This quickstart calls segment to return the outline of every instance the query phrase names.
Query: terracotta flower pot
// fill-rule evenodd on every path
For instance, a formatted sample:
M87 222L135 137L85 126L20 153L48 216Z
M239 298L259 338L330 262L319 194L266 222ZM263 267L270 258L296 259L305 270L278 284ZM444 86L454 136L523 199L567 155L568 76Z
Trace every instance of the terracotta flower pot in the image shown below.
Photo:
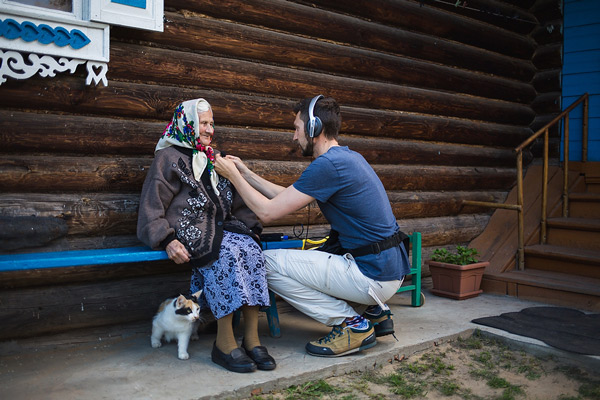
M460 300L475 297L482 293L480 289L483 274L489 262L482 262L466 265L461 265L451 264L429 260L428 263L433 282L433 288L431 292L436 295Z

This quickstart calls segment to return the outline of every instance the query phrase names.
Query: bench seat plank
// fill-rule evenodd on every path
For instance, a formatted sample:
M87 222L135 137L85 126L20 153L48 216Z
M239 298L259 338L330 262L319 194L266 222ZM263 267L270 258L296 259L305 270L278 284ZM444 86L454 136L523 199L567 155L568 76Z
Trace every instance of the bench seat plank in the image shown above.
M100 249L86 250L76 250L55 252L0 255L0 271L14 271L32 269L67 267L86 265L101 265L121 263L166 260L168 257L165 251L157 251L145 246L139 246L137 247L131 247Z

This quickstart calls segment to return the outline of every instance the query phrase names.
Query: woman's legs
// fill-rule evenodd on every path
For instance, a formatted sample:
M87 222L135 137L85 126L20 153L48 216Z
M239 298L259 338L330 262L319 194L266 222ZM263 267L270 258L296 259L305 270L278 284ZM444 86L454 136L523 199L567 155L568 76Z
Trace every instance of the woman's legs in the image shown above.
M276 363L272 356L270 356L266 348L261 345L258 335L258 317L259 307L245 305L241 307L244 319L244 334L243 347L249 357L257 364L257 368L263 370L272 370L276 368Z
M226 354L230 354L234 349L238 347L234 334L232 325L233 319L233 314L229 314L217 320L217 332L216 345L218 349L222 352Z
M244 305L241 309L243 314L244 324L244 345L247 350L251 350L255 347L261 345L260 340L258 334L258 318L259 306L252 306Z

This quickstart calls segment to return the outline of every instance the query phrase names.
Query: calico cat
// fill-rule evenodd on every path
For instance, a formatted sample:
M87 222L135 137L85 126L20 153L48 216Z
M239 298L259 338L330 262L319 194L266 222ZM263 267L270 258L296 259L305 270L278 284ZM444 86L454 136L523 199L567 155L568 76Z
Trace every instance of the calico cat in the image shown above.
M151 344L153 348L161 347L161 339L163 336L168 343L176 337L178 344L178 358L184 360L190 358L187 350L190 338L194 339L198 339L197 329L200 321L200 307L197 301L202 291L194 293L192 298L187 298L183 295L165 300L159 307L157 314L153 317Z

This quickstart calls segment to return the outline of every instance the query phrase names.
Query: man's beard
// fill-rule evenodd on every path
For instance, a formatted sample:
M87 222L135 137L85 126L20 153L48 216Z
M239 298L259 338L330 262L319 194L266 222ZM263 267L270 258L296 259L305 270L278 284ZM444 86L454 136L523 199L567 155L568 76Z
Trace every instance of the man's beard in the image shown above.
M313 139L309 137L306 145L303 149L301 145L302 152L302 155L306 157L312 157L313 155Z

